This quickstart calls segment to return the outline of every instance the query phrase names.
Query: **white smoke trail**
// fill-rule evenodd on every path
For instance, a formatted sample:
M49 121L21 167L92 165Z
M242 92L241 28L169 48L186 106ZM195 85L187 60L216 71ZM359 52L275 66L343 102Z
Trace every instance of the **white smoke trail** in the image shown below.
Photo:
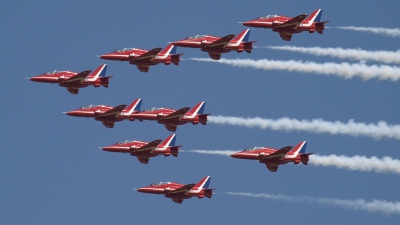
M219 155L224 155L228 156L234 153L238 152L239 151L223 150L185 150L185 152L190 152L202 154L206 154Z
M387 215L394 214L400 214L400 202L391 202L383 200L377 200L375 199L369 202L363 199L347 200L343 199L331 198L324 198L302 197L293 197L279 194L275 195L262 193L258 194L237 192L226 192L226 194L233 195L250 197L271 199L272 200L280 200L290 202L302 202L317 203L323 205L328 205L341 207L355 210L359 210L371 212L379 212Z
M311 155L309 162L310 164L316 166L333 166L342 169L354 170L363 171L373 171L379 173L400 173L400 160L391 158L387 156L380 159L374 156L370 158L363 156L359 156L357 155L352 157L341 155L342 156L332 155L327 156L315 155Z
M340 29L351 30L355 31L370 32L376 34L378 34L393 37L400 37L400 29L396 28L389 28L371 27L364 27L346 26L337 27Z
M307 73L313 73L327 75L334 75L346 79L350 79L354 77L359 77L365 80L368 80L372 78L376 78L382 80L386 80L397 81L400 77L400 67L384 65L368 65L361 63L350 64L345 62L341 63L319 63L304 61L299 61L291 60L287 61L262 59L261 60L245 59L226 59L214 60L207 58L191 58L190 60L219 63L240 67L248 67L256 69L271 70L297 71Z
M346 123L338 121L333 122L325 121L321 119L303 120L292 119L285 117L278 119L267 119L258 117L252 118L234 117L217 115L219 116L208 116L208 122L222 125L227 124L237 126L243 126L251 128L256 127L263 129L291 131L305 131L313 133L328 133L332 135L338 135L338 134L354 136L354 137L363 136L370 137L378 139L383 138L387 138L400 139L400 125L392 125L388 124L384 121L380 121L376 124L357 123L352 120L350 120Z
M374 156L369 158L365 156L360 156L356 155L351 157L342 155L341 156L333 155L326 156L318 155L311 155L309 159L309 164L315 166L322 166L326 167L330 166L335 167L342 169L362 171L373 171L379 173L396 173L400 174L400 160L391 158L387 156L380 159ZM203 154L220 155L224 155L229 156L234 153L241 151L239 150L235 151L229 150L185 150L188 152Z
M358 49L354 49L332 48L310 47L283 46L266 46L266 48L277 50L284 50L288 51L304 53L309 54L320 56L328 56L342 59L361 60L366 60L382 62L387 63L400 63L400 50L395 52L391 51L369 51Z

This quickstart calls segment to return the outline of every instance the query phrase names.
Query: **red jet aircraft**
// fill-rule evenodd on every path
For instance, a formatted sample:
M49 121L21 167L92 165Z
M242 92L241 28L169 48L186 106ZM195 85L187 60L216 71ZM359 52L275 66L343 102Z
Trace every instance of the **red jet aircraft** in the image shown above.
M65 113L70 116L83 117L91 117L96 119L94 120L100 121L108 128L113 128L115 122L119 122L123 120L128 118L133 113L140 110L141 102L140 98L132 102L127 108L125 104L114 107L103 105L91 105L67 112Z
M133 113L129 116L129 120L132 121L137 120L141 121L146 120L155 120L159 123L164 125L168 131L175 132L178 125L182 125L187 123L191 123L194 125L198 124L199 122L205 126L207 121L207 116L212 114L205 114L203 113L205 106L205 101L199 102L196 106L191 109L189 107L185 107L181 109L177 110L166 108L157 108L153 107L153 108L138 112Z
M91 74L91 70L88 70L78 73L70 71L58 71L56 70L47 72L43 74L36 76L30 78L31 81L46 83L58 83L62 87L66 87L69 92L73 94L78 94L80 88L86 87L90 85L96 87L104 86L104 87L108 88L109 83L109 79L114 76L105 77L107 66L108 65L104 64L99 67L93 72Z
M169 44L163 51L162 48L155 48L149 51L141 49L135 48L125 48L106 54L100 56L100 58L108 60L127 61L131 64L136 65L138 69L142 72L148 72L150 66L156 65L160 63L164 63L165 65L169 65L172 63L178 65L180 61L180 54L176 54L176 47L171 44Z
M226 53L231 51L235 51L240 52L245 51L251 54L252 45L255 41L248 42L250 34L250 29L244 29L240 34L236 36L233 34L228 35L221 38L209 35L195 35L179 41L172 42L173 45L181 47L201 48L201 51L207 52L211 58L215 60L219 60L222 53Z
M294 162L294 164L298 164L301 162L306 166L309 160L309 155L314 153L305 153L307 142L303 141L293 148L289 146L279 149L279 150L267 147L256 147L232 154L231 157L235 158L244 159L259 160L260 163L264 163L271 172L277 172L279 165L283 164L287 164L289 162Z
M293 18L288 17L279 15L269 15L245 22L239 22L246 26L258 28L270 28L275 32L279 33L281 38L286 41L290 41L294 33L300 33L304 31L308 31L309 33L313 33L316 31L322 35L324 29L325 23L330 21L320 22L322 13L322 9L318 9L311 14L311 15L307 17L307 14L302 14L297 16Z
M213 193L213 189L210 189L209 186L211 177L206 175L198 184L192 183L186 185L174 182L163 182L152 184L148 186L140 188L136 191L151 194L164 194L165 197L170 198L177 204L182 204L184 199L188 199L194 197L202 198L204 197L211 198Z
M179 148L183 146L175 146L176 134L171 134L167 139L162 142L162 140L155 140L149 143L141 141L130 141L126 140L121 142L117 142L116 144L102 148L104 151L126 153L130 153L131 156L136 156L142 164L148 164L150 157L155 157L159 155L169 156L171 153L175 157L177 157L179 152Z

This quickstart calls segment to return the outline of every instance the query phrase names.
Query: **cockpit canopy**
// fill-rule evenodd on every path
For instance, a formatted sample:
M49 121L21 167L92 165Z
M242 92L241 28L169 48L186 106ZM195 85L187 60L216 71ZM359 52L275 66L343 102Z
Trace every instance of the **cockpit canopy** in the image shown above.
M134 50L140 50L136 48L122 48L124 49L115 50L115 52L122 52Z
M90 104L92 105L85 106L80 108L85 109L94 108L99 107L104 105L96 105Z
M266 16L265 16L257 18L258 19L265 19L278 17L278 15L268 15Z
M149 109L144 110L144 112L149 112L159 110L165 109L163 108L158 108L154 107Z
M188 39L194 39L207 37L209 35L196 35L192 36L187 38Z
M149 186L157 186L169 184L173 183L171 182L164 182L160 181L162 182L152 184Z
M63 71L52 70L54 71L49 71L44 74L49 75L58 73L63 72Z
M134 140L125 140L123 141L117 142L118 145L122 145L128 143L134 142Z
M258 150L266 148L264 147L254 147L252 148L251 148L243 150L243 152L250 151Z

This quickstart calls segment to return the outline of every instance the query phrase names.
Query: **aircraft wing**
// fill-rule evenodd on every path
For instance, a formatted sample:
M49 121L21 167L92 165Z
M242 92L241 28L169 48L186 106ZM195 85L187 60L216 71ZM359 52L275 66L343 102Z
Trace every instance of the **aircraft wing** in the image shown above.
M213 47L222 45L221 46L221 47L225 47L225 45L229 43L234 37L236 35L232 34L229 34L231 35L227 35L207 45L206 48L209 47Z
M294 28L298 26L307 16L307 14L302 14L300 15L299 15L281 24L274 28Z
M135 149L132 151L139 152L146 152L150 153L160 144L162 140L158 140L160 139L156 140L155 140L137 149Z
M290 41L292 37L293 33L279 32L280 37L285 41Z
M266 167L272 172L277 172L279 165L280 164L267 164L266 162Z
M173 124L164 124L165 127L168 131L175 132L177 128L177 125Z
M276 151L271 154L264 157L261 159L268 159L277 158L281 158L283 156L292 149L292 146L288 146L286 147L279 149L281 150Z
M139 60L152 61L156 56L162 49L163 48L155 48L151 50L150 50L143 54L133 59L135 60Z
M115 115L115 116L121 112L127 105L125 104L121 104L123 105L120 105L116 107L114 107L114 108L107 111L102 114L101 114L98 116L96 117L105 117Z
M174 118L180 119L183 116L190 110L190 107L186 107L182 108L160 119L162 120L166 120Z
M149 160L149 158L147 157L137 156L137 158L139 161L140 162L143 164L148 164Z
M81 72L74 76L67 79L68 80L63 81L63 83L66 82L71 82L80 81L86 78L91 72L91 70L87 70L82 72Z
M192 184L188 184L172 191L167 194L183 194L190 190L192 188L197 184L195 183L190 183Z

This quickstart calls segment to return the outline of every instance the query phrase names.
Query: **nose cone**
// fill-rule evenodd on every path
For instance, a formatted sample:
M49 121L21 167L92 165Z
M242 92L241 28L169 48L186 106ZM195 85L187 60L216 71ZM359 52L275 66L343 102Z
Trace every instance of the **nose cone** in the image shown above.
M145 190L147 189L143 188L139 188L138 187L137 192L140 192L145 193L146 191Z
M241 23L245 26L251 26L252 25L252 21L248 21L247 22L243 22Z
M44 80L44 78L40 76L33 76L35 77L31 77L30 80L36 82L43 82Z
M238 153L234 153L230 155L231 157L236 158L240 158L240 154Z
M105 151L113 151L114 149L112 145L110 146L102 147L101 149Z
M114 58L112 54L104 54L100 56L101 59L105 59L112 60Z
M81 116L82 112L81 114L80 110L73 110L65 113L67 114L65 115L72 116Z

